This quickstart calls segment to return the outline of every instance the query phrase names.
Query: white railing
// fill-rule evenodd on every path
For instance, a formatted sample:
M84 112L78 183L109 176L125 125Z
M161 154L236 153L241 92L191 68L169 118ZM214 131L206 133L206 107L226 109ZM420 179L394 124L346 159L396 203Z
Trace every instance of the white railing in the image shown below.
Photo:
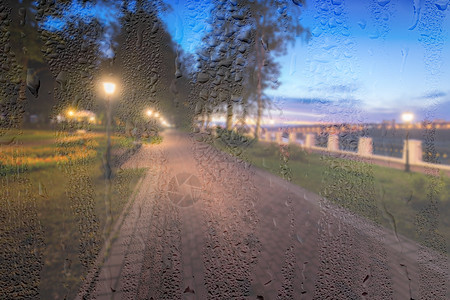
M345 151L339 149L339 136L336 134L329 134L328 139L327 148L316 146L316 138L315 133L307 133L303 144L299 143L297 139L297 132L292 132L288 133L288 138L283 138L283 131L265 131L261 137L261 141L270 142L275 142L279 144L283 144L290 143L299 145L305 149L309 149L314 151L318 151L346 155L352 155L369 159L374 159L388 162L392 162L402 164L407 164L406 154L408 153L409 159L409 164L412 166L435 168L450 171L450 165L436 164L423 161L422 141L413 139L404 140L403 150L403 154L401 158L392 157L381 155L377 155L373 153L373 140L369 137L360 137L358 141L358 148L357 152Z

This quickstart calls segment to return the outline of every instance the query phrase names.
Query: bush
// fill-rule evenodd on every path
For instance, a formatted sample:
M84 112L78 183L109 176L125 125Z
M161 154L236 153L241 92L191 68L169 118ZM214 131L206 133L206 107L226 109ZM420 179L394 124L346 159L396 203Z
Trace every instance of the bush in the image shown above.
M289 145L288 151L290 160L301 161L303 162L306 161L306 154L304 150L300 147L296 145Z
M233 148L242 147L246 147L250 146L253 142L254 139L251 138L240 134L234 131L230 131L217 126L216 130L218 139L227 146Z
M271 144L258 144L254 147L252 149L252 154L258 157L270 157L275 156L275 157L279 156L279 146L273 143L269 143Z

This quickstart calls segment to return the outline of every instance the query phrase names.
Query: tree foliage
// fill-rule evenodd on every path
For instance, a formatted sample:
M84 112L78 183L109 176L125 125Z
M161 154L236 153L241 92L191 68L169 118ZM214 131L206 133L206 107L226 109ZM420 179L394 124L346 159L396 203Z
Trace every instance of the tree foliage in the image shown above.
M252 113L256 112L258 129L264 108L269 104L264 93L267 88L277 88L281 67L276 61L276 57L285 55L290 44L295 42L297 37L307 32L299 22L299 6L303 1L296 1L289 5L283 4L276 0L262 1L212 1L212 8L209 22L214 29L206 33L203 39L203 47L199 49L197 54L198 70L195 82L198 86L198 98L195 110L202 120L204 126L208 126L208 121L212 113L226 113L226 127L229 131L232 127L233 117L237 112L240 125L245 125L247 117Z

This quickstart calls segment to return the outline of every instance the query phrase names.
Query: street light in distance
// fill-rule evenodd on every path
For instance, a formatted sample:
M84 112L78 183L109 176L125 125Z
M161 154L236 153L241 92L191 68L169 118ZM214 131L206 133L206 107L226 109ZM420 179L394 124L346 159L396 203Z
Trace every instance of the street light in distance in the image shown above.
M414 114L410 112L406 112L402 113L401 117L403 122L407 123L411 123L412 122L414 118Z
M69 110L67 114L68 114L69 117L73 117L75 114L76 113L72 110Z

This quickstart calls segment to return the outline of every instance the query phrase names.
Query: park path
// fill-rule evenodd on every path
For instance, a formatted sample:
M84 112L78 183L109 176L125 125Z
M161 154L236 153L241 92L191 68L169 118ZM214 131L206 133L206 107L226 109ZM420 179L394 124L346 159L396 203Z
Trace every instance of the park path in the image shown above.
M335 207L317 195L217 150L199 140L200 135L190 135L166 130L163 144L144 147L122 167L126 168L145 167L149 169L139 185L134 198L117 227L116 237L103 264L97 268L82 287L78 298L85 299L336 299L448 299L448 263L447 259L420 247L413 242Z

